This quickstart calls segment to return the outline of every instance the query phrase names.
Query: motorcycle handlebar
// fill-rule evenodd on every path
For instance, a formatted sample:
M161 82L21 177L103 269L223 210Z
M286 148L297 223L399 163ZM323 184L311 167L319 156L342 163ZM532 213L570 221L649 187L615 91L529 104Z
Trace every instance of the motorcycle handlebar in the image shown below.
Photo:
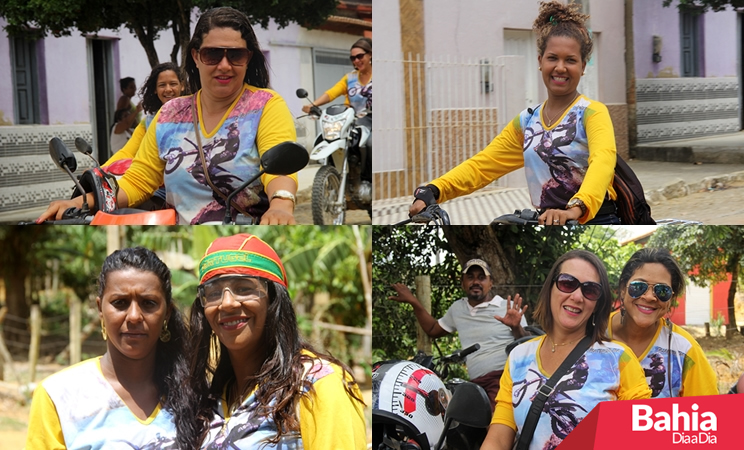
M457 350L450 355L442 357L441 360L442 362L451 363L460 363L464 362L465 358L469 355L480 349L480 344L476 343L471 346L464 349Z
M534 226L539 225L538 220L540 214L536 211L528 209L521 210L517 210L511 214L505 214L494 219L491 223L493 225L532 225ZM580 223L576 220L568 220L565 225L577 225Z

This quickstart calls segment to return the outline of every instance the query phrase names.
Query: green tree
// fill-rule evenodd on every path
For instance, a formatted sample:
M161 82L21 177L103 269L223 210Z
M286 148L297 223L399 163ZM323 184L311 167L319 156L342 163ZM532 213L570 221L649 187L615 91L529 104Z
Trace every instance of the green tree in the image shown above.
M566 251L579 246L578 239L587 227L521 227L513 226L481 227L454 226L447 227L373 227L373 355L376 360L389 358L406 359L414 355L416 343L416 320L409 305L401 304L386 299L392 292L388 285L398 282L413 286L415 275L430 275L431 282L432 316L441 318L454 299L462 297L461 280L461 266L469 259L479 257L489 262L494 280L494 293L504 296L520 293L531 306L527 311L529 318L546 275L557 258ZM447 349L458 345L455 335L439 339Z
M675 256L682 269L689 274L689 278L695 283L701 286L712 285L727 279L728 274L732 275L732 280L727 299L729 324L734 326L727 326L727 338L731 338L736 329L736 315L734 303L740 276L740 269L744 256L744 227L736 226L705 226L684 225L680 226L666 226L658 228L650 240L648 245L652 247L663 247L669 249Z
M282 28L293 22L311 28L322 24L335 10L338 0L274 0L270 1L252 0L160 0L156 2L144 0L0 0L0 15L8 21L6 28L9 34L40 38L50 34L57 37L71 34L74 29L83 34L95 34L104 29L116 30L123 26L136 36L146 53L152 68L160 62L153 44L164 30L171 29L175 42L170 56L172 62L178 64L179 53L182 64L185 59L185 49L191 37L191 14L193 10L202 11L219 6L231 6L246 13L253 24L260 24L264 29L272 18Z

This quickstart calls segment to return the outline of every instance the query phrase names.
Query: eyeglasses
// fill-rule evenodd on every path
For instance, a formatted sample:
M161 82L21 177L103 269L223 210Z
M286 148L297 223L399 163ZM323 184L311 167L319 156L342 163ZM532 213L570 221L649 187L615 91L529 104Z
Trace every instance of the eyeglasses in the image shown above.
M571 293L575 291L580 287L583 295L587 300L596 301L602 298L603 294L602 284L590 281L581 283L577 278L569 274L561 273L555 277L554 281L559 291L566 293Z
M229 291L234 300L240 303L248 301L255 301L267 295L267 286L264 280L258 278L245 276L227 276L213 279L203 284L198 286L197 290L202 307L217 306L222 303L225 291Z
M634 281L628 284L628 294L635 299L639 298L646 293L650 286L653 288L653 292L657 299L662 302L666 302L670 300L674 293L672 289L669 285L662 283L654 284L650 284L644 281Z
M360 53L356 55L352 55L350 56L350 60L352 63L356 60L360 60L367 54L365 51L364 53Z
M246 48L234 48L212 47L207 47L199 49L198 53L200 58L203 63L207 65L216 65L220 63L224 57L227 57L229 64L236 66L242 66L247 64L252 54L253 53Z

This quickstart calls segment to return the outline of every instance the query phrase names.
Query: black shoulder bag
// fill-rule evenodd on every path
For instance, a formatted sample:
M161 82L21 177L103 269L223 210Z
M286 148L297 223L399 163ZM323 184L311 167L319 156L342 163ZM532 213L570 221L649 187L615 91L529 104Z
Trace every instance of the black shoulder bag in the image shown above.
M527 416L521 431L513 448L517 450L527 450L533 437L535 429L547 398L552 394L556 384L578 360L592 344L592 337L587 335L573 349L546 383L539 388Z

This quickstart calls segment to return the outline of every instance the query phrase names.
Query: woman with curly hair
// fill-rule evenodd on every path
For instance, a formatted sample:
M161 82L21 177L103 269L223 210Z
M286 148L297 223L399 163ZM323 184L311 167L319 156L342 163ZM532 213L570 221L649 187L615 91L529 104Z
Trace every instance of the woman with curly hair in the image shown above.
M577 88L593 48L592 38L584 23L589 17L579 12L580 5L541 1L539 15L532 26L537 35L539 69L548 93L548 99L541 104L523 111L508 124L504 129L485 149L425 186L418 187L414 194L415 200L408 211L411 215L419 213L425 206L468 194L517 169L525 166L531 201L540 214L538 223L548 225L563 225L569 220L577 220L583 224L619 224L615 202L617 196L612 186L616 156L616 146L612 122L606 106L579 93Z
M190 364L190 387L195 395L192 406L194 425L179 427L179 438L188 443L185 448L243 448L366 449L366 432L360 391L348 369L339 361L314 349L301 339L291 300L287 291L287 276L281 261L271 246L249 233L216 239L207 250L199 265L198 297L191 308L191 325L193 352Z
M184 427L188 421L186 392L183 388L188 372L186 351L187 333L181 314L172 301L170 270L151 250L138 247L117 250L105 259L99 278L97 303L101 324L102 335L107 347L105 355L84 361L48 377L35 389L31 406L26 449L139 448L185 448L176 438L177 423Z

